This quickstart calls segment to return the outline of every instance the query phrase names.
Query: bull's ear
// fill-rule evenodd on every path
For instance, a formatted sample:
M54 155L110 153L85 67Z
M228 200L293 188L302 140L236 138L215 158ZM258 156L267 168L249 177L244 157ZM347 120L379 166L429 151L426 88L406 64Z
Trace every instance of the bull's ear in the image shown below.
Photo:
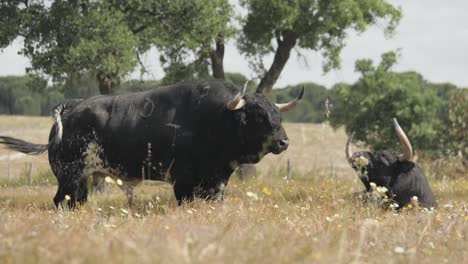
M237 110L242 108L245 106L246 102L242 97L242 96L239 92L233 99L226 104L226 108L231 111Z
M279 109L282 112L286 112L294 108L302 101L304 94L304 86L303 86L299 95L293 100L291 102L279 104L275 104Z

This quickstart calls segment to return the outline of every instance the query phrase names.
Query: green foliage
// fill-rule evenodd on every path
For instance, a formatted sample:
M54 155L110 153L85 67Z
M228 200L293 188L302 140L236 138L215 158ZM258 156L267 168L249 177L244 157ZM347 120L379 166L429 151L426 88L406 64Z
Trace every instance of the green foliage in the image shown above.
M252 93L256 91L257 84L253 81L247 79L247 77L246 77L240 73L236 73L228 72L226 73L225 74L225 80L232 83L236 84L238 86L243 88L246 83L247 83L246 93ZM248 80L248 84L247 82Z
M450 92L449 96L448 105L448 133L445 134L448 136L447 143L447 147L446 151L450 154L459 156L465 160L468 156L468 89L454 89Z
M181 79L206 78L210 76L208 68L210 64L218 70L218 76L223 76L224 41L232 37L235 32L230 22L233 15L233 9L228 0L196 0L192 1L178 0L133 0L129 1L113 0L89 1L85 0L73 1L26 1L12 0L0 5L0 48L8 46L18 36L24 37L24 46L22 53L32 60L29 72L40 72L50 76L55 82L62 83L71 78L78 78L82 75L94 74L97 79L101 93L112 93L123 77L135 69L139 61L138 55L146 52L152 47L156 47L161 54L161 63L167 74L164 83L181 81Z
M161 85L161 81L155 80L141 81L143 80L128 80L130 81L123 82L119 90L118 91L119 93L132 92L137 92L150 90L160 86Z
M22 9L19 5L20 1L1 1L0 4L0 49L9 46L14 39L18 36L20 25L20 20Z
M124 21L124 15L111 7L96 5L97 6L90 5L90 8L85 16L79 17L79 33L75 35L76 43L70 46L66 54L64 54L67 64L74 68L67 71L72 73L81 72L91 72L121 76L131 72L135 68L137 61L135 47L137 44L137 40Z
M105 1L53 1L46 4L42 1L13 1L9 1L9 8L2 7L1 12L8 13L8 18L19 22L15 28L8 28L0 32L1 48L7 45L18 36L24 37L24 46L21 53L31 59L31 67L28 72L40 72L50 76L55 81L60 83L70 78L75 78L81 74L94 74L100 82L100 88L105 85L117 84L121 77L132 71L137 66L136 48L138 40L127 25L124 14L118 9L114 8ZM2 26L9 24L0 22Z
M165 75L162 80L162 84L166 85L176 83L182 81L189 81L201 79L212 79L208 72L207 61L195 62L190 63L186 64L182 62L176 62L172 61L168 66L164 68L165 72Z
M52 108L61 103L66 99L79 98L86 98L99 94L98 85L93 75L88 74L73 78L68 79L64 84L56 84L52 86L47 86L47 81L36 76L14 76L0 77L0 114L31 115L50 115ZM131 80L123 83L115 91L121 93L146 90L154 88L159 85L160 81L144 81Z
M154 42L161 54L160 61L166 73L163 83L172 83L183 80L200 79L207 79L212 78L213 72L209 73L209 67L217 63L221 63L221 68L224 54L224 42L231 38L235 32L234 28L230 23L233 13L233 8L227 0L197 0L193 1L177 0L165 4L162 13L166 14L164 22L158 24L160 28L154 28L155 33ZM222 62L215 62L217 58ZM221 52L220 56L217 52Z
M49 1L33 0L29 1L12 0L2 2L0 7L0 48L8 46L18 36L25 38L22 53L31 59L30 72L40 72L52 77L55 82L62 83L71 78L77 78L81 75L93 74L97 79L101 93L112 93L123 77L134 70L139 63L139 54L143 54L155 46L161 54L160 61L166 73L163 83L174 83L182 80L218 78L225 78L223 65L225 42L237 35L237 30L234 21L234 7L226 0L149 0ZM241 34L238 39L239 46L263 77L259 84L258 91L269 90L277 80L289 57L290 51L296 46L321 52L326 58L324 66L325 71L339 66L339 54L343 46L347 30L352 29L362 32L370 25L382 22L387 32L392 32L400 19L400 11L384 0L332 0L328 1L308 0L285 1L281 0L241 0L241 4L248 15L240 19ZM262 65L262 57L273 52L276 57L267 73Z
M63 84L57 85L57 89L63 90L63 97L69 99L82 98L86 98L97 95L100 93L97 80L95 76L91 73L84 74L76 74L70 76Z
M247 77L240 73L226 73L225 76L225 80L229 82L233 83L241 87L248 81Z
M392 52L383 54L381 63L375 68L370 60L360 60L356 62L356 69L362 76L354 85L340 84L333 87L332 94L334 107L331 116L331 125L335 127L345 126L348 133L356 131L355 139L362 141L374 149L396 149L398 142L392 126L391 118L396 117L410 139L415 150L429 150L440 149L442 128L442 122L438 117L438 109L443 106L443 101L420 75L412 72L404 73L391 72L391 67L396 63L396 54Z
M265 74L259 86L259 93L265 89L269 91L277 79L288 59L291 50L296 45L300 48L321 52L325 59L323 67L324 71L339 67L340 61L339 55L345 44L345 40L350 28L361 33L370 25L382 22L386 23L385 32L392 33L401 18L401 11L384 0L332 0L328 1L308 0L295 0L291 1L275 0L241 0L241 5L247 8L248 13L246 18L242 20L243 27L238 43L240 50L249 58L252 65L261 75ZM262 57L275 52L275 59L267 72L262 61ZM265 83L263 88L261 83Z
M40 115L42 111L42 105L45 103L43 97L47 84L44 80L40 81L40 79L34 76L8 76L6 77L0 77L0 114L13 114L36 115Z
M313 83L304 83L293 86L289 86L282 89L274 89L270 94L271 101L278 103L286 103L296 98L301 88L304 87L305 91L304 97L299 107L298 107L293 110L282 114L284 120L288 122L318 123L326 121L326 102L328 95L328 90L323 86Z

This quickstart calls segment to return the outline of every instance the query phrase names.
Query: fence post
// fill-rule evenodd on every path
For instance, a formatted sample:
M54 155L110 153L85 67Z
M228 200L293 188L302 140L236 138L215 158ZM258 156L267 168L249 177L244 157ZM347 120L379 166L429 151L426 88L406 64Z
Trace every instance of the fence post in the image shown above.
M11 161L10 152L8 152L8 166L7 179L7 183L11 182L10 181L11 173Z
M33 164L31 161L29 164L29 168L28 181L28 185L32 185L32 178Z
M287 164L287 180L291 180L291 163L289 158L288 157Z

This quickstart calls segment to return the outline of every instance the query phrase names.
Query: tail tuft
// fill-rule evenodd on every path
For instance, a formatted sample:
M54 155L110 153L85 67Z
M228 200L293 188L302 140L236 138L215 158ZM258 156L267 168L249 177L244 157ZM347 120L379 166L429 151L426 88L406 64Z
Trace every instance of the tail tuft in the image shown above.
M82 101L82 99L73 99L75 100L70 100L55 107L52 111L52 115L54 122L54 137L50 140L48 144L36 144L28 142L23 140L10 137L6 136L0 136L0 145L5 145L9 149L27 154L34 155L40 154L48 151L48 149L51 145L55 145L61 142L63 132L62 117L65 114Z
M52 116L54 123L55 131L54 136L52 140L52 144L56 145L61 142L63 131L63 127L61 119L62 112L66 109L66 104L61 104L57 106L52 110Z
M52 111L52 116L55 126L55 135L51 143L56 145L60 143L62 138L63 133L62 116L68 112L74 107L78 104L84 100L82 99L71 99L64 103L57 105Z
M44 145L31 143L29 142L14 138L5 136L0 136L0 144L4 144L7 148L13 150L27 154L34 155L40 154L46 152L48 149L48 144Z

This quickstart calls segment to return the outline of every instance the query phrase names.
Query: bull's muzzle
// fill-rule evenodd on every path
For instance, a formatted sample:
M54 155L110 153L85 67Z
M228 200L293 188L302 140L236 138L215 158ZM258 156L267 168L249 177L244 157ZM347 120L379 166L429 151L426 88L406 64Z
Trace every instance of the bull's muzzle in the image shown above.
M289 144L289 140L287 139L276 139L271 146L271 152L274 154L278 154L284 151L288 148Z

